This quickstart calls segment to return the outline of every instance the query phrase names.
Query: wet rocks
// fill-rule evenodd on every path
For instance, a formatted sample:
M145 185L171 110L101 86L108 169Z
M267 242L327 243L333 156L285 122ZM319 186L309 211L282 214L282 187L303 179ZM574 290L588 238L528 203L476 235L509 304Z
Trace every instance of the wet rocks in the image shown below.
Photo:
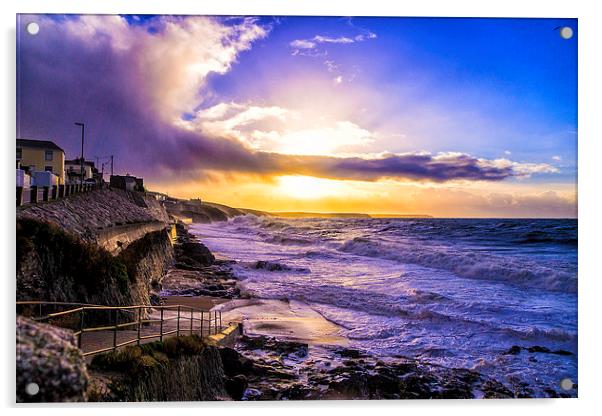
M240 290L235 279L234 280L231 272L225 271L222 265L213 265L194 270L171 269L164 278L162 284L163 288L162 295L183 296L208 296L225 298L230 299L240 297Z
M241 374L245 375L250 374L253 368L253 362L240 354L239 352L231 348L225 347L219 349L220 356L223 364L224 372L227 376L232 377Z
M573 355L572 352L560 349L558 350L552 350L546 347L537 345L529 347L523 347L514 345L502 354L505 355L518 355L523 350L527 351L530 353L542 353L560 355L566 356Z
M367 355L362 352L358 350L354 349L344 348L342 348L335 351L335 353L336 353L342 357L351 358L359 358L364 357Z
M519 346L514 345L505 352L504 351L504 355L517 355L521 352L522 348Z
M474 371L448 368L400 357L381 361L359 350L339 347L331 349L332 360L325 361L323 356L314 358L306 344L290 341L281 341L265 336L243 336L237 346L237 350L221 349L226 374L231 378L239 374L245 375L248 385L241 400L381 399L473 398L479 393L479 397L494 398L516 397L515 393L499 382Z
M303 273L308 273L311 271L306 268L294 268L287 265L275 262L261 260L253 264L253 268L258 269L266 270L271 272L288 271L293 271Z
M229 299L240 297L240 291L230 266L230 262L224 261L217 261L208 248L198 241L194 235L190 234L183 224L176 224L178 236L177 241L174 247L174 253L175 263L173 268L169 270L162 282L162 294L173 296L209 296Z
M225 380L225 387L226 391L229 395L231 397L235 400L241 400L244 394L244 393L248 386L248 382L246 376L242 375L243 374L239 374Z
M261 269L269 271L287 271L292 269L290 267L280 263L265 261L257 261L254 266L255 269Z
M193 270L197 268L210 265L214 263L215 259L213 255L208 248L201 243L181 225L177 225L177 230L178 236L177 241L174 247L174 251L176 263L181 268Z

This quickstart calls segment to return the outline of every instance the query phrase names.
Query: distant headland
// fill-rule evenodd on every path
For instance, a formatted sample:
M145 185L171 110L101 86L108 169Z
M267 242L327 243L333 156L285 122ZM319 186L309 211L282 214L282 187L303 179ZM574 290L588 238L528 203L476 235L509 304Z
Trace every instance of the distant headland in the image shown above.
M355 213L328 213L306 212L270 212L271 215L282 217L301 218L433 218L433 216L421 214L377 214Z

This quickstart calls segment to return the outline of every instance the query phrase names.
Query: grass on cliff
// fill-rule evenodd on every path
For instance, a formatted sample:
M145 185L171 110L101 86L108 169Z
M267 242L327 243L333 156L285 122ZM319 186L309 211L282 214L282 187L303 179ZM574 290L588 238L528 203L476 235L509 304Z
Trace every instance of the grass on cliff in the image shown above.
M93 244L84 242L64 232L58 227L48 223L29 219L19 219L16 225L16 244L17 270L21 270L21 266L24 262L36 259L39 263L39 277L41 281L35 282L34 293L28 293L27 287L18 293L33 298L42 298L47 300L66 301L80 301L98 303L102 301L100 294L115 287L123 297L129 293L129 284L130 280L125 262L121 259L113 256L107 251Z
M190 336L171 337L164 340L163 342L157 341L137 346L129 346L119 350L112 352L96 355L93 359L90 366L91 369L123 372L129 374L140 374L155 367L169 364L171 359L187 355L197 355L201 353L205 346L201 337L197 335L188 335Z

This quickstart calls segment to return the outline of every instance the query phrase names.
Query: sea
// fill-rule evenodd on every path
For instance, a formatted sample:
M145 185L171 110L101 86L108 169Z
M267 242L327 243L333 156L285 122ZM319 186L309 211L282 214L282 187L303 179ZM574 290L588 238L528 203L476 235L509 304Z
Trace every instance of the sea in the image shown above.
M567 379L578 383L577 364L577 219L485 219L301 218L259 217L247 215L224 222L193 225L191 229L212 252L235 261L234 271L245 291L257 298L294 300L304 303L328 320L338 325L352 346L380 357L406 356L449 367L472 369L493 377L513 388L527 388L535 396L546 396L545 390L561 391L561 381ZM266 262L257 269L257 261ZM572 388L568 394L577 395Z

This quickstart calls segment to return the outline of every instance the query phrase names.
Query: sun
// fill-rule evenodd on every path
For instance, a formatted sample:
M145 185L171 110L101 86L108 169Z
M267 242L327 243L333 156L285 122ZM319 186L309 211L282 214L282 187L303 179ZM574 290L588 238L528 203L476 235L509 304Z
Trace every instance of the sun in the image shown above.
M294 175L292 176L282 176L278 177L278 184L274 191L280 195L285 195L297 199L321 199L321 198L345 195L348 187L340 181L318 178L307 176Z

